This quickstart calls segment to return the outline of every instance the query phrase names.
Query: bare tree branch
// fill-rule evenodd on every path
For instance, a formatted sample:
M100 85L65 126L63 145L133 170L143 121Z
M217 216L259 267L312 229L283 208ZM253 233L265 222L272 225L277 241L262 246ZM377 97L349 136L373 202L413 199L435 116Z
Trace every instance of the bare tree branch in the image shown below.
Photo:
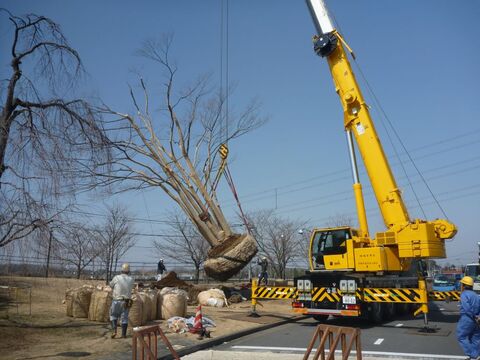
M125 208L119 205L114 205L107 208L107 217L105 223L97 228L95 232L96 242L100 247L99 257L105 266L106 278L107 285L111 279L113 274L116 270L118 262L123 255L135 244L136 240L133 234L133 231L129 214Z
M193 265L195 269L195 281L198 282L201 268L207 258L207 254L209 247L197 229L183 213L175 212L168 215L170 229L163 238L154 240L154 245L159 255L168 257L184 263L188 263Z
M2 204L0 208L0 247L8 244L35 231L40 223L46 223L52 219L39 217L39 212L31 209L56 208L63 197L72 197L80 184L78 180L87 180L76 176L79 163L95 168L109 162L110 154L107 147L99 112L88 101L78 98L67 99L57 94L73 93L73 87L82 74L83 68L79 54L68 43L57 24L48 18L31 14L21 17L15 16L4 9L0 9L0 16L7 15L12 26L11 31L10 63L11 73L8 79L1 83L0 114L0 193Z

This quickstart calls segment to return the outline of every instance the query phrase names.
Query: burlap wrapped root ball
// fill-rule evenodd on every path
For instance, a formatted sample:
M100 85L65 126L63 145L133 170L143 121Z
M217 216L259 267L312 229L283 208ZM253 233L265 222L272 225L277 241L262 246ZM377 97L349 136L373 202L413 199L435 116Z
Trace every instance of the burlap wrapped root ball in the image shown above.
M258 251L255 240L250 234L235 234L222 242L221 244L211 248L208 253L208 258L204 264L204 269L207 275L212 278L219 281L225 281L235 275L248 264Z

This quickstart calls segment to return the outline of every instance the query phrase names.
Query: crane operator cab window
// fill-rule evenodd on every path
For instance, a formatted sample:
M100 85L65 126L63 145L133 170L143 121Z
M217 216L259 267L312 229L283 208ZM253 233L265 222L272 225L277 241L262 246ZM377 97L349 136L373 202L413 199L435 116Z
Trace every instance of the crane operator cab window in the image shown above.
M312 245L312 259L314 268L320 269L325 268L325 263L324 256L327 255L342 254L346 253L346 240L351 239L350 228L344 228L340 229L319 230L315 233Z

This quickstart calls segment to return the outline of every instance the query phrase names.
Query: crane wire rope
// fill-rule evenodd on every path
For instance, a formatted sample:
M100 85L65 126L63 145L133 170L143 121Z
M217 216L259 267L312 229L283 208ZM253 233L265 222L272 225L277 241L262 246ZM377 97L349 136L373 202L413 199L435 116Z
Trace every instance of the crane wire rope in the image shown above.
M412 165L415 169L436 204L442 213L445 218L448 219L447 215L436 196L433 192L430 186L426 180L422 172L418 167L416 163L400 137L394 126L373 90L365 77L363 72L358 64L355 60L356 65L370 92L377 106L378 107L391 128L394 134L408 158ZM402 165L402 167L409 182L411 184L410 178L407 174L402 162L399 158L399 161ZM412 187L412 190L415 194L416 199L417 195L415 192ZM424 214L423 207L419 204ZM397 150L394 151L397 153Z
M220 106L221 115L224 108L224 115L219 118L224 119L224 125L221 121L220 138L224 135L224 143L220 145L220 153L222 150L222 145L224 149L226 149L222 159L223 165L221 165L219 171L222 171L233 195L240 212L240 216L247 231L250 235L250 226L248 226L248 220L242 208L240 200L230 171L228 165L227 157L228 153L229 125L229 99L230 95L229 82L229 0L221 0L221 6L220 57ZM225 53L225 71L223 67L223 56ZM225 75L225 85L223 82L223 75ZM225 104L223 108L223 100Z
M429 185L407 149L382 105L379 99L376 95L372 87L368 81L360 65L354 57L352 57L354 63L367 87L368 90L380 112L392 130L397 140L413 166L432 197L445 218L448 220L446 213ZM403 162L398 153L397 148L394 143L388 130L383 121L380 121L385 130L390 143L405 175L416 200L425 218L427 217L423 207L409 177ZM336 19L333 13L331 13L334 21L337 27L340 31L342 33L341 27L339 23ZM379 120L383 120L381 116Z

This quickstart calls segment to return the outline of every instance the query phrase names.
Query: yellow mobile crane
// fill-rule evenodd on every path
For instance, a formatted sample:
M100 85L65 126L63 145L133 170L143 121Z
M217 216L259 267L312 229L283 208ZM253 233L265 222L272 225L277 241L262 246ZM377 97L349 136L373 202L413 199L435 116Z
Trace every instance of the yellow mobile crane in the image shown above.
M379 139L366 104L353 72L345 49L351 51L344 39L334 27L323 0L306 0L318 33L314 38L314 49L317 54L327 59L336 90L344 111L344 124L350 155L353 178L353 188L358 216L359 228L343 227L314 229L310 238L309 269L305 275L295 279L297 295L293 304L297 311L311 315L320 320L325 319L328 315L347 316L369 315L373 321L381 321L385 312L392 313L395 309L394 304L420 304L415 314L422 313L427 314L427 293L422 271L418 272L412 264L422 263L422 259L446 257L445 240L453 237L457 231L456 226L447 220L439 219L435 220L411 219L409 215ZM387 229L372 236L369 232L361 185L358 174L353 138L355 139Z

